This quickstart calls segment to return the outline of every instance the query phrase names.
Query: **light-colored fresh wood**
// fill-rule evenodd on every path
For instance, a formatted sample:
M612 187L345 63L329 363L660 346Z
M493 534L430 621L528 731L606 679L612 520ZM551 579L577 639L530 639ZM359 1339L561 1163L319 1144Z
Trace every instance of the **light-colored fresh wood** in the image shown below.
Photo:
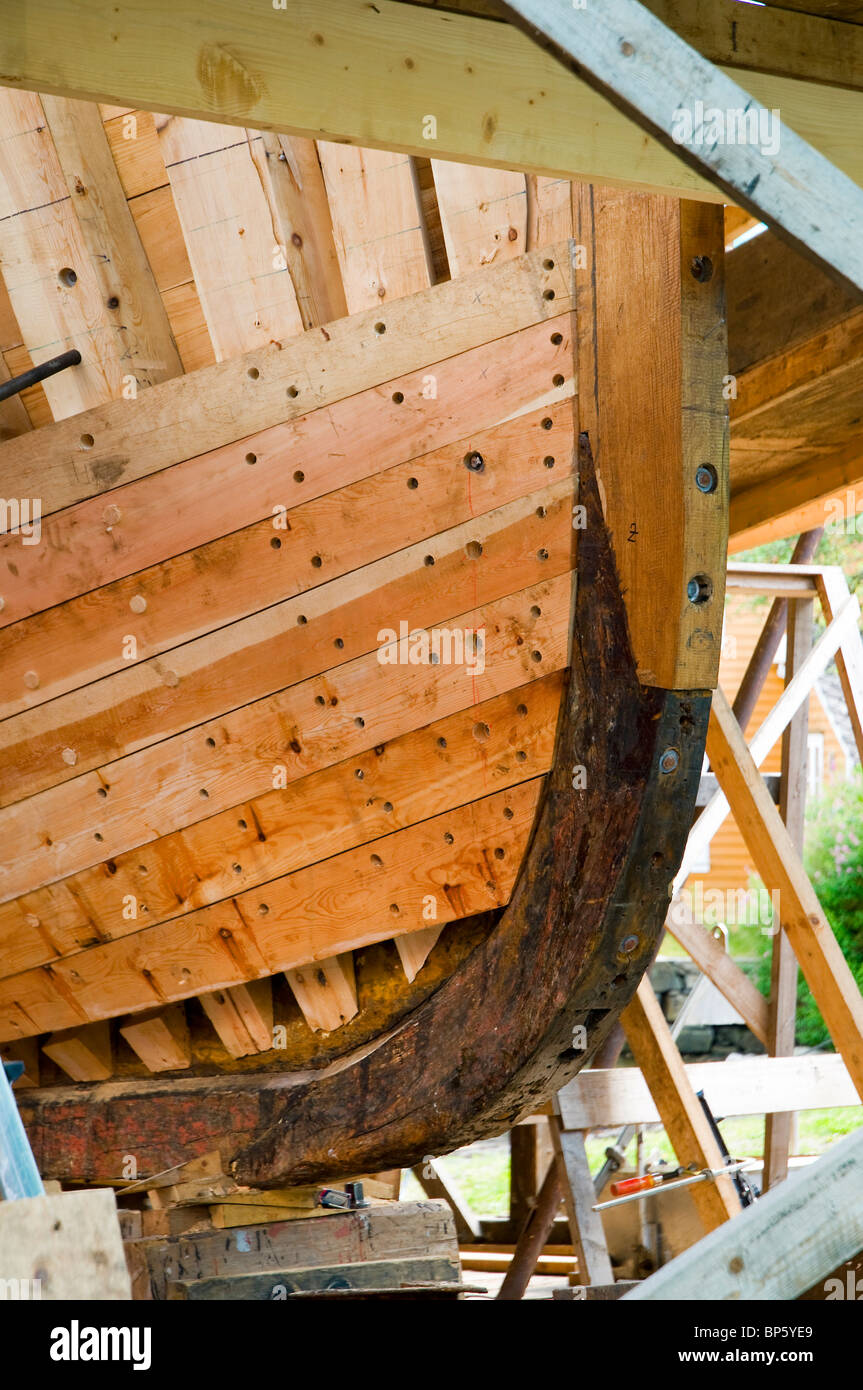
M572 306L567 247L528 254L527 259L492 267L375 310L353 315L318 330L159 385L132 401L114 400L96 413L61 422L40 433L38 448L27 435L0 445L0 480L15 477L17 495L42 496L44 515L105 491L351 396L410 372L427 372L429 365L570 311Z
M112 1046L109 1025L105 1022L96 1022L83 1027L55 1033L43 1043L43 1052L76 1082L106 1080L112 1073Z
M858 755L863 761L863 644L857 622L845 625L841 644L836 654L836 664L853 729ZM836 624L848 608L849 602L847 580L839 567L826 568L816 579L824 617L832 624Z
M428 903L433 902L441 924L506 905L513 886L525 839L535 815L542 779L536 778L396 833L207 909L80 952L52 966L50 977L40 968L0 982L0 1039L17 1038L69 1023L70 1015L101 1019L208 992L201 1001L225 1046L236 1056L272 1047L271 1024L249 998L257 978L292 969L408 931L426 928Z
M112 763L109 778L96 769L0 811L0 830L9 856L0 873L0 900L4 901L152 840L171 829L185 827L273 788L274 776L285 784L478 702L562 668L566 661L570 613L570 572L482 608L449 617L448 626L474 633L480 627L486 631L485 669L466 678L464 664L441 664L432 684L423 665L399 665L397 678L378 658L378 649L294 686ZM149 789L143 804L141 787Z
M119 1030L125 1040L150 1071L155 1072L187 1068L191 1062L191 1052L188 1028L183 1007L175 1005L148 1015L138 1016L121 1025Z
M200 1002L226 1050L235 1058L271 1050L273 1046L273 1018L272 983L268 977L241 983L200 996Z
M271 607L146 667L126 670L0 724L0 804L9 805L112 762L242 706L275 695L274 687L289 679L295 684L324 675L335 666L372 652L377 656L388 639L388 615L410 613L412 628L432 630L451 619L469 591L478 608L501 600L507 591L518 591L571 571L572 483L565 477L551 487L376 562L305 595ZM471 652L456 658L465 672L478 671L482 663ZM101 800L111 799L111 773L105 770ZM212 764L206 740L197 740L198 757ZM435 585L428 586L429 553L434 557Z
M593 1210L596 1197L587 1157L584 1134L580 1131L563 1129L558 1116L554 1113L548 1121L554 1152L554 1157L561 1179L564 1203L567 1213L573 1249L578 1261L578 1277L581 1284L607 1284L615 1282L604 1231L601 1214Z
M138 387L148 386L181 374L182 366L154 277L125 197L97 107L88 102L72 101L47 95L41 99L44 113L97 285L116 332L115 349L121 359L124 377L131 372Z
M669 87L678 93L684 110L699 100L702 112L757 110L758 90L745 90L634 0L604 0L603 5L581 8L545 0L507 0L504 11L544 40L565 63L571 61L606 96L672 150L685 149L689 162L735 201L767 223L779 235L849 283L863 290L863 250L853 228L863 217L863 190L783 122L781 137L775 126L775 114L766 112L770 125L754 139L705 138L704 118L689 110L691 128L686 138L680 137L677 112L668 97ZM835 215L825 226L824 206L835 208Z
M442 927L430 927L405 936L395 938L395 943L407 981L412 982L422 968L440 936Z
M26 55L7 78L22 87L256 127L498 167L588 179L628 181L644 188L723 201L727 198L514 28L476 17L381 0L372 7L359 0L330 0L324 16L317 0L297 0L287 13L233 4L231 0L196 0L179 11L166 0L128 0L109 28L98 9L81 14L57 0L45 0L38 35L20 12L10 15L7 39L10 50ZM785 122L854 177L860 177L861 151L848 132L856 129L857 93L800 80L747 72L742 81L766 108L780 107ZM669 75L663 70L656 90L666 95ZM398 55L384 73L381 52ZM768 63L777 50L768 44ZM435 116L436 131L424 118Z
M780 813L798 854L803 854L808 766L809 699L802 703L783 733L780 796ZM768 1048L770 1056L791 1056L794 1052L796 1037L798 966L787 935L781 930L781 918L773 923L775 933L772 940ZM784 1111L766 1117L764 1139L764 1191L787 1178L793 1128L793 1111ZM786 632L785 684L789 683L812 647L814 599L799 601L790 606Z
M0 1264L4 1279L19 1281L19 1297L56 1301L114 1301L131 1299L130 1277L127 1269L115 1197L111 1189L104 1189L48 1195L0 1203ZM32 1280L40 1280L38 1294L33 1289ZM28 1291L20 1291L22 1282Z
M707 739L707 753L760 876L769 890L779 890L781 922L837 1050L841 1054L859 1093L863 1098L863 998L787 831L754 762L724 694L718 688L714 697Z
M321 142L317 146L323 171L348 313L387 306L391 301L417 292L432 284L421 220L418 189L409 157L401 153Z
M621 1020L634 1058L649 1089L679 1163L684 1166L694 1163L699 1168L719 1169L724 1166L720 1151L649 980L645 975L631 1002L622 1013ZM740 1202L730 1177L720 1176L714 1180L695 1185L689 1189L705 1231L710 1231L740 1213ZM574 1128L567 1116L567 1128Z
M135 849L73 877L0 906L0 975L11 975L81 949L96 941L95 921L102 936L111 939L226 899L390 832L468 802L480 783L484 790L499 790L549 770L562 685L562 672L555 672L526 688L522 686L390 741L382 753L371 748L321 771ZM416 961L409 948L414 937L427 945L428 928L397 940L400 957ZM513 758L513 729L524 760ZM480 741L474 732L478 725L489 733Z
M267 175L260 165L265 159L260 136L232 126L167 117L157 120L162 151L194 276L217 361L223 361L301 332L302 324L285 255L280 246ZM252 146L260 146L255 160Z
M581 252L575 264L579 430L589 434L613 541L640 679L645 683L673 689L709 688L716 683L721 642L726 544L727 424L721 382L726 369L722 311L723 243L721 211L702 205L578 185L573 190L574 235ZM714 469L715 490L700 492L694 477L701 464ZM704 576L706 600L692 603L687 596L688 584ZM701 284L690 270L697 256L710 263L713 273Z
M832 1054L810 1054L792 1058L747 1057L743 1060L687 1064L686 1072L693 1091L703 1090L714 1114L720 1117L736 1115L760 1115L789 1108L812 1109L859 1104L859 1099L842 1058ZM616 1068L612 1070L585 1069L559 1092L562 1117L569 1128L617 1127L632 1124L654 1124L660 1121L660 1113L643 1076L633 1068Z
M514 172L480 168L448 161L432 160L434 180L450 271L453 276L521 255L526 250L527 228L527 200L525 175ZM534 245L546 244L537 240Z
M314 141L265 131L260 136L276 216L281 235L280 239L304 328L308 329L344 316L348 311L335 244L332 221L318 153ZM260 155L254 142L251 151L256 164L260 168Z
M341 1026L357 1014L358 1005L353 957L349 951L340 955L318 960L308 966L286 972L286 978L311 1030L328 1033Z

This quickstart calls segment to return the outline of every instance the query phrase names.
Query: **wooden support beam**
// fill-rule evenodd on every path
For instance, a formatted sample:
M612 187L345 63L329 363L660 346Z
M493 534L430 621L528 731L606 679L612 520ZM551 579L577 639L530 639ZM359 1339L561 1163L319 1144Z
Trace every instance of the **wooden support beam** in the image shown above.
M859 1093L863 1098L863 1000L854 978L816 896L788 832L762 780L724 695L719 688L714 697L707 741L708 756L762 880L769 889L778 889L780 897L779 917L837 1050L841 1053Z
M331 1032L357 1015L358 1005L353 957L349 951L340 955L317 960L305 967L284 972L308 1025L315 1031Z
M845 630L842 642L836 656L836 664L854 734L858 755L863 762L863 643L857 624ZM834 622L848 605L848 585L842 570L835 567L823 571L816 579L823 612L828 622Z
M780 813L795 849L802 856L804 842L808 763L809 699L796 712L783 734L781 772ZM796 1036L798 966L787 935L781 930L781 903L779 917L773 924L768 1050L771 1056L793 1056ZM768 1115L765 1122L763 1191L787 1178L790 1147L794 1126L794 1112L786 1111ZM814 599L794 602L788 626L784 683L789 683L812 647Z
M313 140L265 131L260 134L281 237L280 241L294 289L303 327L308 329L347 315L348 311L334 238L333 225L317 148Z
M655 1273L624 1297L636 1301L691 1299L709 1301L735 1300L744 1303L748 1300L786 1301L796 1299L847 1259L852 1259L863 1247L863 1207L859 1200L863 1163L863 1129L833 1145L816 1162L792 1174L787 1181L765 1195L730 1224L715 1231Z
M548 1121L568 1219L571 1239L578 1262L578 1277L581 1284L612 1284L614 1278L604 1232L601 1214L593 1209L597 1199L588 1164L584 1132L563 1129L559 1115L553 1114Z
M695 920L684 899L676 898L666 920L667 930L684 948L705 975L740 1014L746 1024L757 1038L766 1044L768 1033L768 1002L745 973L734 961L712 931Z
M45 95L42 106L92 268L117 334L117 349L125 374L131 373L139 387L152 385L181 374L183 369L161 297L118 176L99 111L94 104Z
M532 37L594 85L599 92L727 194L729 198L769 224L778 235L853 288L863 289L863 248L853 228L863 219L863 190L788 126L778 129L775 114L702 56L635 0L604 0L603 5L578 8L545 0L506 0L504 11ZM739 142L736 114L751 111L756 117L757 132ZM722 132L715 136L705 132L705 111L724 112ZM669 82L681 102L690 104L674 109L668 96ZM828 220L822 215L825 205L836 209L836 216ZM732 140L728 138L727 121L735 122Z
M133 1016L120 1025L119 1031L132 1049L152 1072L168 1071L187 1068L191 1062L191 1051L184 1007L180 1004L164 1009Z
M395 938L395 944L407 981L412 982L422 968L440 936L443 927L430 927L411 934Z
M793 1057L750 1056L742 1060L686 1064L685 1070L692 1092L702 1090L715 1115L721 1118L736 1115L762 1115L794 1107L813 1109L860 1104L854 1084L841 1057L835 1054L812 1054ZM558 1093L562 1119L568 1128L586 1129L660 1123L660 1110L643 1074L638 1069L623 1067L601 1070L592 1067L583 1071Z
M727 366L722 306L724 246L721 209L579 184L573 187L579 428L589 434L603 491L640 680L666 688L710 688L716 683L720 651L724 592L728 474L728 423L721 385ZM662 359L670 364L659 381L654 367ZM692 271L697 265L709 267L698 280ZM638 257L631 256L633 240L641 247Z
M76 1082L107 1080L113 1072L110 1026L107 1022L96 1022L86 1026L55 1033L43 1043L43 1052Z
M558 1164L555 1160L549 1167L526 1224L518 1239L516 1247L497 1296L498 1301L517 1301L523 1297L554 1223L563 1198L563 1188Z
M227 1051L236 1058L271 1050L273 1046L273 1018L272 985L270 978L264 978L199 996L201 1005Z
M623 1012L622 1021L633 1056L647 1083L679 1163L684 1166L693 1163L699 1168L722 1168L723 1162L718 1145L698 1100L649 980L645 975L632 1001ZM690 1190L704 1228L708 1232L740 1213L740 1201L730 1177L695 1185Z
M14 1088L21 1089L38 1086L40 1078L39 1053L39 1045L36 1038L26 1038L16 1042L4 1042L0 1051L3 1060L24 1062L24 1070L21 1074L12 1084Z
M124 0L112 10L110 30L99 11L82 3L44 0L39 34L21 13L9 15L5 80L14 86L264 129L548 175L626 182L684 196L727 201L709 180L645 134L585 82L564 69L514 28L485 18L381 0L373 8L356 0L329 0L325 23L317 0L294 0L290 12L193 0L170 10L171 26L154 24L151 0ZM846 133L857 126L857 92L753 72L743 80L766 108L782 108L783 119L854 177L861 177L863 155ZM806 37L780 45L772 35L756 46L755 65L800 72L817 48ZM387 101L381 101L381 53L397 55L386 67ZM834 65L839 76L854 70L853 49ZM754 27L756 21L743 14L738 23ZM471 73L465 73L465 54L471 54ZM729 23L725 43L731 43L734 31Z

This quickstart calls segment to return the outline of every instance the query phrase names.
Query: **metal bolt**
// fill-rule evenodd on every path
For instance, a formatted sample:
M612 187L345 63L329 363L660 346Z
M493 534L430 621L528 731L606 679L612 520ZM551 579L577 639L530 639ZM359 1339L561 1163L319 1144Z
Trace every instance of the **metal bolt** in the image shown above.
M468 454L464 461L467 468L471 471L478 473L484 472L485 468L485 463L483 457L480 453L474 451Z
M669 774L677 770L680 762L680 756L677 750L673 748L667 748L662 754L659 761L660 769L664 774Z
M703 493L708 494L716 490L718 483L718 476L716 470L712 465L706 464L702 464L696 469L695 478L696 487Z
M621 945L621 951L626 954L630 954L637 949L639 942L638 936L633 934L626 937Z
M709 576L700 574L692 577L688 581L686 590L688 601L698 606L707 602L713 595L713 584Z
M706 283L712 278L713 272L713 264L710 258L706 256L696 256L691 259L690 267L693 277L700 283Z

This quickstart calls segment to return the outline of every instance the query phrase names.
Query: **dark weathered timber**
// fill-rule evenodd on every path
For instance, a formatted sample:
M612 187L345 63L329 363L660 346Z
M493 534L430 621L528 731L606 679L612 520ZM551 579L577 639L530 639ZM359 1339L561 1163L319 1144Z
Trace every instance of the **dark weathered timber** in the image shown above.
M504 1130L565 1083L603 1042L632 995L663 930L669 884L678 866L692 816L706 733L709 698L642 687L636 677L624 608L586 436L580 440L580 497L588 516L579 544L569 687L561 706L555 762L511 902L491 933L445 983L386 1038L322 1074L113 1083L22 1094L21 1103L42 1172L64 1176L117 1177L126 1154L135 1156L141 1174L220 1146L237 1180L267 1187L403 1166ZM660 756L674 748L680 761L669 774L660 769ZM586 768L585 789L572 787L575 765ZM578 1025L587 1028L587 1049L572 1046ZM68 1157L71 1136L78 1153L72 1165Z

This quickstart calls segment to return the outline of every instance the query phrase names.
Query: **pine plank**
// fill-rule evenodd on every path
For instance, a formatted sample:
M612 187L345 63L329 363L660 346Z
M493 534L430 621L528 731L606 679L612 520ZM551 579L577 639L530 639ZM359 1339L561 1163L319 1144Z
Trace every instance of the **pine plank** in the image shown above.
M303 1014L313 1031L331 1032L358 1014L358 1003L353 958L350 951L339 955L315 961L312 965L286 972L286 977Z
M449 161L432 160L434 180L450 271L455 276L520 255L527 248L527 198L525 176L519 173L478 167Z
M105 1022L96 1022L81 1028L55 1033L43 1043L41 1050L76 1082L106 1080L112 1073L112 1049L109 1025Z
M136 1054L152 1072L188 1068L191 1062L191 1053L188 1028L182 1004L135 1017L120 1026L119 1032Z
M231 987L200 996L200 1001L212 1025L226 1049L234 1058L271 1050L273 1045L273 1008L271 979L265 978L240 982Z

